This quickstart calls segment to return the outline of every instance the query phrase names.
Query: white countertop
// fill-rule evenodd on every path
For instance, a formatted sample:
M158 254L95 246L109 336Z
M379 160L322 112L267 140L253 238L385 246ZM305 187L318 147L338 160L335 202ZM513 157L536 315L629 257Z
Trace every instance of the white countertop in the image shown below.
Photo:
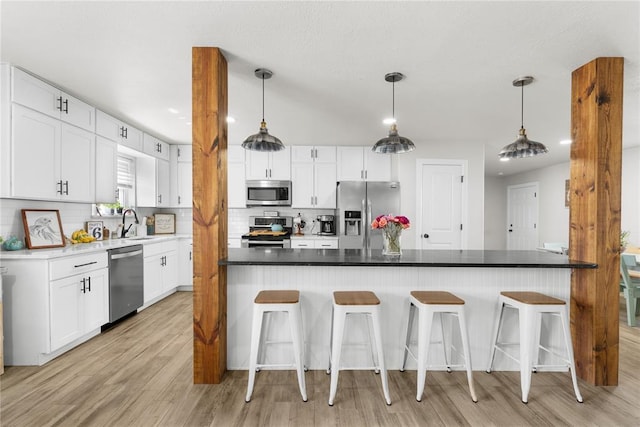
M140 244L149 244L176 239L190 239L193 237L188 234L174 234L170 235L161 235L143 236L121 239L112 239L87 243L69 244L64 247L44 249L26 249L15 251L0 251L0 260L40 259L50 259L85 253L97 252L122 247Z

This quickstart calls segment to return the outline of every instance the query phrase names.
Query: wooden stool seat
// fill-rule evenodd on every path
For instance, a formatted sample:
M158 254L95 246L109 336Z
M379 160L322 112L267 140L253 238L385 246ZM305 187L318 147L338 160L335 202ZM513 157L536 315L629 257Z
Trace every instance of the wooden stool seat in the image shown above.
M379 305L381 301L377 298L376 294L370 291L337 291L333 292L335 304L340 305Z
M465 301L458 297L448 292L444 291L411 291L410 294L418 301L423 304L438 305L464 305Z
M537 305L565 305L565 301L560 299L556 298L543 294L535 292L526 292L506 291L501 293L501 295L514 300L520 302L524 304Z
M300 292L296 290L264 290L259 292L254 301L254 303L259 304L294 304L299 302L299 296Z

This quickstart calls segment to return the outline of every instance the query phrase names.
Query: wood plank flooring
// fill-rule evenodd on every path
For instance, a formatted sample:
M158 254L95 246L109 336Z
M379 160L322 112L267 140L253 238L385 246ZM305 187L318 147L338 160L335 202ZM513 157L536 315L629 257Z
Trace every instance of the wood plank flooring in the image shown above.
M515 372L474 373L479 402L474 404L469 397L464 373L428 372L426 392L422 402L415 401L415 371L390 371L389 377L392 406L384 404L379 377L369 371L342 371L334 407L328 407L329 377L324 371L309 371L306 377L309 401L301 402L294 371L265 371L258 373L251 403L244 403L247 378L247 371L229 371L220 385L193 385L192 380L192 293L178 292L121 324L42 367L7 367L4 375L0 377L0 426L346 426L536 426L540 425L605 426L638 426L640 417L640 328L628 328L621 305L619 386L615 387L595 387L579 381L585 403L576 403L568 373L541 373L534 376L528 405L520 402L519 374Z

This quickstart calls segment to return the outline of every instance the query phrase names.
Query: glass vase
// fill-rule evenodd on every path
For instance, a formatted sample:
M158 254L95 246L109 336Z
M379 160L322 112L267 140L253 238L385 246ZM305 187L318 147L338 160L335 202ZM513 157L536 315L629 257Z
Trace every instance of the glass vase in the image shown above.
M402 228L394 225L382 228L382 232L383 240L383 245L382 254L386 256L399 256L402 254L401 245L401 240Z

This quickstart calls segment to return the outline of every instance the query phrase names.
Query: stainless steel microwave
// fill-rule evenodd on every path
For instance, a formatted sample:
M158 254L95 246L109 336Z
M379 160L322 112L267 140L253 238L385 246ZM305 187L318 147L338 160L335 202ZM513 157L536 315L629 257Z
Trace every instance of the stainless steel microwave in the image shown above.
M248 180L246 183L246 204L248 207L255 206L291 206L291 181L263 180Z

